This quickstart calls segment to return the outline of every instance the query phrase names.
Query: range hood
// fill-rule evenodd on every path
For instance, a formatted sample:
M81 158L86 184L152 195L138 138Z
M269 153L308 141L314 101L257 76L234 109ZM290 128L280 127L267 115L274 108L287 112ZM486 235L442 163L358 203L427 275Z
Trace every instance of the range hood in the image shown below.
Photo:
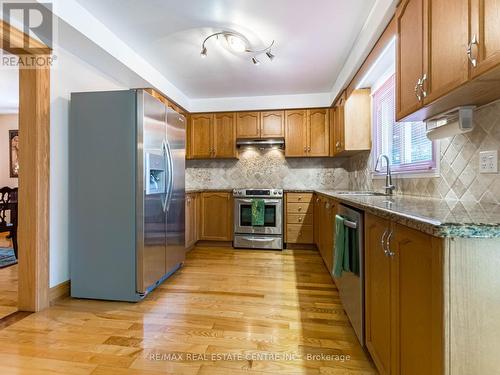
M241 139L237 139L236 144L238 148L253 147L262 149L269 148L274 148L285 149L285 142L284 138L278 138L258 139L260 138L252 139L245 139L239 138Z

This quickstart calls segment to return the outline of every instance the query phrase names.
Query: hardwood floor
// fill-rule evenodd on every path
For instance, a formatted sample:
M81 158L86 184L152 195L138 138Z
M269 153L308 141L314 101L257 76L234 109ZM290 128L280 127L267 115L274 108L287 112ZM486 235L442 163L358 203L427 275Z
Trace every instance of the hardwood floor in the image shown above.
M317 252L304 250L278 252L235 250L228 248L196 248L189 253L183 268L138 304L70 299L63 300L47 310L32 315L0 331L0 373L5 374L145 374L365 374L375 374L376 370L360 346L339 301L338 293Z
M18 278L18 264L12 266L0 269L0 319L17 311ZM5 233L0 233L0 247L11 247L11 241L5 237L8 235Z

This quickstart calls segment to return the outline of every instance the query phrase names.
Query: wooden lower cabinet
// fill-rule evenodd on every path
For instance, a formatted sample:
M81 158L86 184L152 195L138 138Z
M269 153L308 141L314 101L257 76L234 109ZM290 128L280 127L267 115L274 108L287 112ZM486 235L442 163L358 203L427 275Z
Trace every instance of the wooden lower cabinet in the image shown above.
M335 200L322 196L318 196L315 208L315 214L317 217L317 221L315 221L315 235L316 245L325 263L330 274L333 270L334 254L333 248L334 244L334 226L337 203Z
M443 291L443 251L442 240L398 224L367 214L365 222L365 301L366 345L378 369L381 374L444 374Z
M198 240L198 207L197 207L199 199L197 193L187 193L185 201L185 244L186 250L194 246Z
M366 345L381 375L390 374L391 346L391 288L390 260L384 253L381 242L383 237L385 237L390 226L390 222L371 215L366 215L365 228L365 317Z
M285 197L285 242L291 244L314 244L314 212L313 193L287 193Z
M199 227L200 233L200 240L213 241L232 241L233 237L233 205L232 194L229 192L203 192L200 195L199 209L200 207L200 223Z

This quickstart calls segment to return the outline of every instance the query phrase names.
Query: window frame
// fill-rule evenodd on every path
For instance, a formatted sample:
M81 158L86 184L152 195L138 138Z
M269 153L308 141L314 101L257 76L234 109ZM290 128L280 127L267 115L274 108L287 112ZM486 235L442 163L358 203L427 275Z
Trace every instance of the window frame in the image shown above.
M397 166L391 165L391 170L392 174L402 178L408 177L407 178L430 177L439 176L440 163L439 162L439 141L431 141L432 145L432 160L399 165ZM388 90L388 86L392 84L394 95L394 100L396 100L396 83L395 74L391 74L372 94L372 127L373 147L372 154L373 158L371 168L373 178L383 178L387 174L383 171L379 172L375 170L378 158L382 153L382 141L380 136L379 126L376 114L377 108L375 100L375 96L382 90ZM394 121L393 125L397 123L394 112Z

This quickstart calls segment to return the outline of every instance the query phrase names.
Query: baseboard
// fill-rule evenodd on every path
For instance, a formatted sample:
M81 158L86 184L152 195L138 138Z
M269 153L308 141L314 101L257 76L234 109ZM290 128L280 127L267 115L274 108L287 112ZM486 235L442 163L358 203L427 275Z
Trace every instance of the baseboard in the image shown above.
M58 301L62 299L66 298L70 296L70 280L61 283L49 289L49 295L50 305L52 305Z

